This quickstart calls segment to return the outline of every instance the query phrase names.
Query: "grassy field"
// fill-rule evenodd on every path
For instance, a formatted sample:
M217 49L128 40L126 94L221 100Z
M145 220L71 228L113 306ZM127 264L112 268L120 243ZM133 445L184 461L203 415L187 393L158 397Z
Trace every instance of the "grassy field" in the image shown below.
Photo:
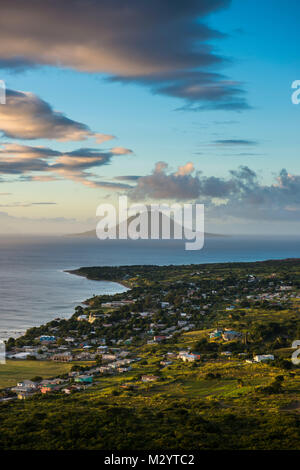
M2 388L16 385L17 382L25 379L29 380L36 376L39 376L45 379L46 378L52 377L69 372L73 364L63 363L58 363L50 361L40 361L18 360L8 360L5 365L0 365L0 388Z
M210 360L203 359L197 363L185 363L174 357L171 364L163 368L160 363L168 352L194 345L207 331L193 331L182 335L176 344L145 345L132 349L141 360L131 364L132 368L128 373L109 376L95 376L93 386L66 397L63 393L55 393L44 396L37 395L25 401L10 402L1 404L0 448L52 449L87 448L93 449L114 448L148 449L153 446L185 449L193 438L193 446L202 449L299 449L299 403L300 369L291 371L269 364L250 364L236 355L229 358L218 355ZM74 363L70 364L36 361L8 361L7 366L0 366L0 386L15 384L17 380L30 379L37 375L47 378L68 372ZM282 390L278 393L263 393L261 389L271 384L279 376L283 378ZM141 375L152 374L158 376L156 381L149 383L141 382ZM20 422L20 413L26 416L26 423ZM26 437L15 429L26 429ZM282 353L290 354L289 348L283 348ZM80 431L73 432L80 421ZM183 439L188 432L188 439Z
M292 402L297 399L297 391L300 386L300 371L295 372L292 377L288 372L276 367L271 367L266 364L248 364L242 359L235 357L229 359L220 357L212 361L195 364L188 364L173 358L173 364L163 368L159 365L162 358L162 351L155 346L146 346L139 349L139 355L143 361L133 364L130 372L120 375L96 378L91 393L93 397L111 397L113 392L117 392L119 399L131 397L137 401L150 398L155 401L164 398L206 399L211 400L239 399L246 395L256 395L257 387L267 386L274 380L277 375L284 375L284 386L283 401ZM203 332L192 332L184 335L180 340L180 346L187 346L200 337ZM158 375L158 380L150 383L143 383L140 379L143 374ZM133 390L129 391L120 387L123 383L132 384ZM218 379L208 379L206 375L210 373L219 374Z

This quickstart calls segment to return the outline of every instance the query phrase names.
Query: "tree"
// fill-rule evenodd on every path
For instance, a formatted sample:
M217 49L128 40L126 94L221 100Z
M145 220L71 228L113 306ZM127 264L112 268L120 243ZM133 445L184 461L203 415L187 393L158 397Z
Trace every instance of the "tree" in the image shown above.
M238 381L238 387L241 388L245 385L244 384L243 380L239 378Z
M30 380L33 382L40 382L44 379L40 376L35 376Z

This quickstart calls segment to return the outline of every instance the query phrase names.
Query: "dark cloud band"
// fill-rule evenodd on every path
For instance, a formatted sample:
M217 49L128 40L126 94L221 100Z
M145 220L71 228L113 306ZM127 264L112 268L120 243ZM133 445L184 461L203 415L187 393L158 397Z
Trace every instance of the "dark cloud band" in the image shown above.
M58 0L2 0L0 20L0 66L18 71L37 66L48 65L70 68L86 72L104 74L111 80L141 84L148 87L154 92L183 99L189 107L195 105L197 109L226 109L239 110L247 108L241 84L230 80L225 76L214 70L229 63L226 58L216 53L212 45L213 41L222 39L223 34L209 27L206 20L207 15L230 5L231 0L131 0L127 3L122 0L93 0L86 2L75 0L62 1Z

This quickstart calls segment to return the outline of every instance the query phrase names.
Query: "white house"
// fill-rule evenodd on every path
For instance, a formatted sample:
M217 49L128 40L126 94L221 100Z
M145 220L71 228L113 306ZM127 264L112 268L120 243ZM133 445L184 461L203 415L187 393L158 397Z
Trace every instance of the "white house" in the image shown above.
M262 362L270 360L274 360L274 355L270 354L265 354L267 355L258 355L254 356L254 361L257 362Z
M78 321L87 321L88 317L87 315L83 314L81 316L80 314L77 318Z
M22 388L26 388L24 387L28 388L35 389L37 388L37 386L36 382L34 382L30 380L23 380L25 381L19 382L17 383L17 387Z

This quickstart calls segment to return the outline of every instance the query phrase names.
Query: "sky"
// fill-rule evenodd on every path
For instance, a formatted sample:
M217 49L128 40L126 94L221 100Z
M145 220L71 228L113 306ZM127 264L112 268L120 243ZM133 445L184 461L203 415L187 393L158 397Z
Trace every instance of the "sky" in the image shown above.
M300 12L299 2L278 0L190 0L186 2L172 0L133 0L125 3L121 0L26 0L2 0L0 22L0 78L6 86L6 104L0 104L0 232L68 233L79 232L95 227L96 208L102 202L116 203L119 195L127 195L132 202L197 202L205 204L205 220L207 231L219 233L298 234L300 226L300 165L298 160L300 116L300 106L292 103L292 83L300 78L298 17Z

